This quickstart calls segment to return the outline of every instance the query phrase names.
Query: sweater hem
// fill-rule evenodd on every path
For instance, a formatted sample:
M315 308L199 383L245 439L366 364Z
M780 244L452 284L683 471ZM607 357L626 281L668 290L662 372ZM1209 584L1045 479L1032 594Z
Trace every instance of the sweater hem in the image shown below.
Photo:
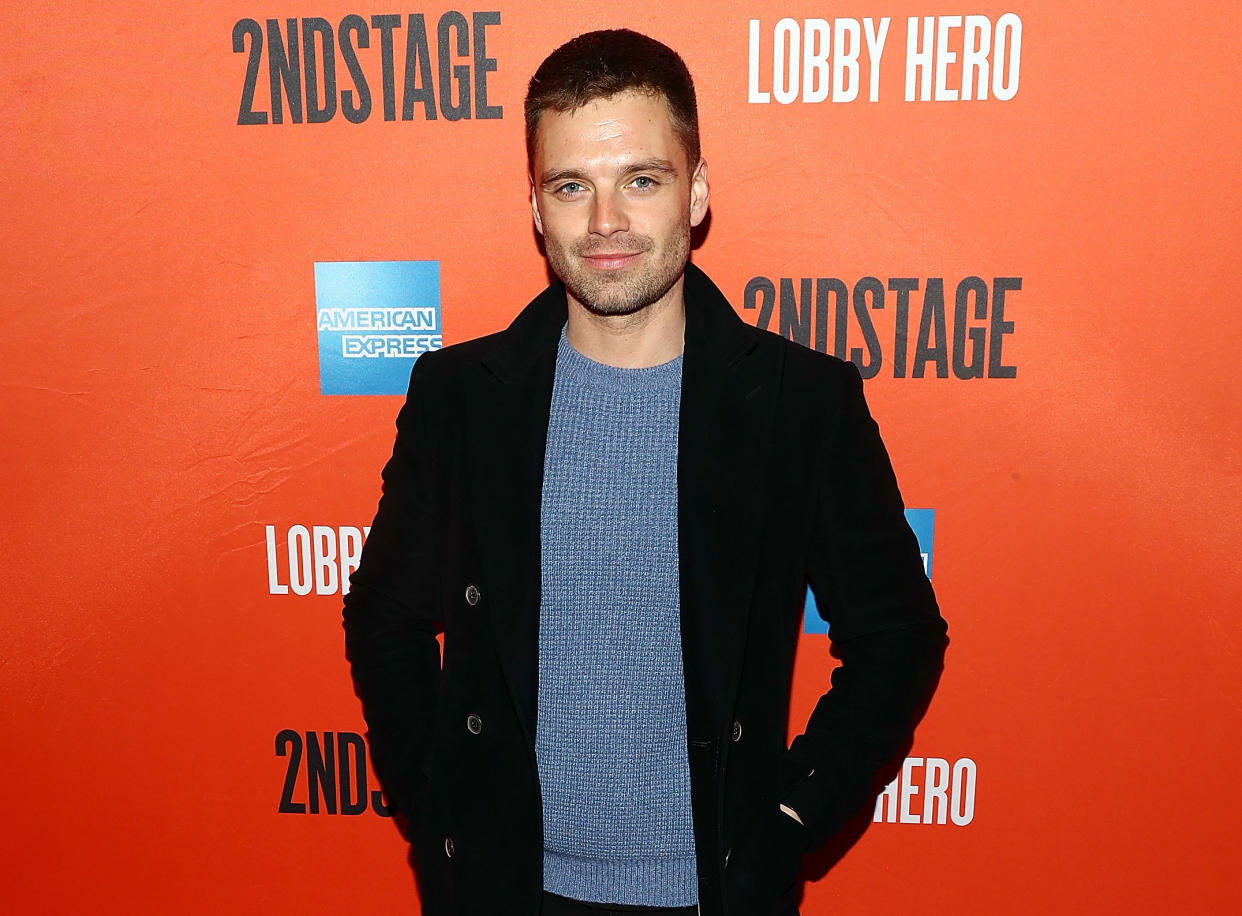
M630 857L611 859L578 856L544 850L544 890L560 896L584 902L676 908L697 904L697 870L695 857L670 858L659 856Z

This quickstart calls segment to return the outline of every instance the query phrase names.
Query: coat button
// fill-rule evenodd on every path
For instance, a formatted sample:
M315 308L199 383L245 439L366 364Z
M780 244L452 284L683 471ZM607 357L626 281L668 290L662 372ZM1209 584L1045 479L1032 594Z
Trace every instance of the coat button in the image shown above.
M481 592L475 584L471 583L467 587L465 591L465 599L468 605L472 607L477 606L481 598Z
M444 842L444 849L446 857L452 858L454 854L454 845L451 837L445 837Z
M466 725L469 732L475 735L479 735L483 728L483 720L476 714L472 713L467 716Z
M734 720L731 732L731 740L735 743L739 741L742 735L742 726L739 720Z

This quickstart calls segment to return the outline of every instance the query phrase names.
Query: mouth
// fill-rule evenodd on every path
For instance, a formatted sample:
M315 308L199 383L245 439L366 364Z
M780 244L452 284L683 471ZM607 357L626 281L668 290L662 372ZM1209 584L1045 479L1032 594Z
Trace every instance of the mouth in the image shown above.
M593 267L599 270L606 271L619 270L631 264L640 256L642 252L618 252L616 253L597 253L583 256L584 260Z

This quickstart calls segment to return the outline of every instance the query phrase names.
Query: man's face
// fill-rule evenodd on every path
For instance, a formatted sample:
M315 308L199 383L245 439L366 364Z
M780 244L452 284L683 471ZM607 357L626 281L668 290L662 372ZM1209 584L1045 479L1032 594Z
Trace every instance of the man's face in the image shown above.
M664 298L680 281L689 255L691 227L699 224L706 214L709 196L705 163L690 164L673 128L664 98L637 92L626 92L588 104L571 113L545 112L539 122L532 165L532 205L536 226L544 237L548 261L572 299L596 314L619 315L633 313Z

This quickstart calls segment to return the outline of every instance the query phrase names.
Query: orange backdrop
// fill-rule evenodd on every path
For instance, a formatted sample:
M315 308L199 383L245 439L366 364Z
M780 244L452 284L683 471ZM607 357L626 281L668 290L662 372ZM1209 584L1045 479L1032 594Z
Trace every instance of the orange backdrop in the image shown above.
M696 257L752 324L762 319L764 292L746 309L745 288L771 286L769 327L800 333L802 281L836 280L872 319L883 362L866 385L910 506L935 509L934 581L953 639L944 677L885 813L827 874L807 883L803 913L1227 912L1242 906L1234 864L1242 808L1231 771L1240 731L1239 380L1232 349L1242 345L1234 249L1241 239L1237 36L1242 16L1233 5L985 3L956 24L934 3L634 2L611 10L569 1L469 7L220 2L181 5L115 0L93 4L18 4L9 13L2 195L4 553L11 590L1 622L5 909L33 913L416 913L416 895L396 829L372 808L348 816L363 778L333 761L346 793L307 785L325 741L351 761L364 728L343 657L339 594L274 593L290 583L289 534L339 546L371 520L400 398L320 394L314 264L338 261L438 261L444 343L499 329L547 280L527 211L521 117L524 83L545 53L581 30L627 24L679 48L696 76L713 192L713 220ZM369 117L297 123L238 124L253 38L237 23L321 17L330 25L394 13L394 120L384 119L381 31L355 53L373 96ZM437 94L440 21L454 10L450 55L475 93L468 118L451 119L461 88L401 119L410 13L423 13ZM1013 278L1001 325L962 306L1005 370L959 379L952 357L958 283ZM792 728L803 722L832 665L826 637L806 633L800 644ZM792 84L789 36L833 37ZM266 42L249 110L272 114ZM891 23L873 70L864 20ZM915 278L903 337L894 279ZM854 310L847 311L847 345L870 359ZM952 818L923 803L951 781ZM479 118L478 76L499 116ZM908 48L908 17L934 42ZM928 294L943 279L944 329ZM338 46L336 89L352 87ZM835 346L835 312L825 314L828 350Z

